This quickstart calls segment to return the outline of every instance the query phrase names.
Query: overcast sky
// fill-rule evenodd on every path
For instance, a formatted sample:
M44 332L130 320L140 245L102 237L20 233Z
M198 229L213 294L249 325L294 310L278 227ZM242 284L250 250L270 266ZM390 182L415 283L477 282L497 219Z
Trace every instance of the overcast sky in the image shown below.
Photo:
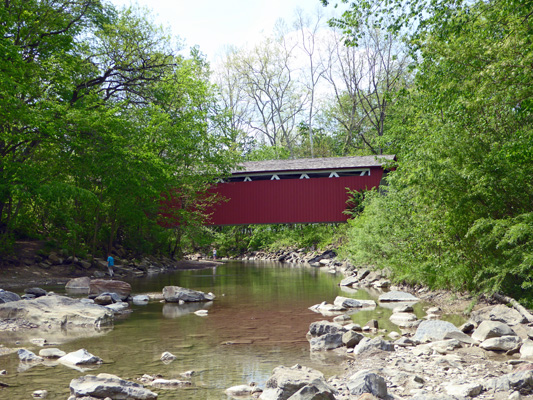
M170 26L174 35L177 35L184 39L187 47L199 45L201 51L208 56L209 60L214 61L217 55L223 54L225 45L232 45L239 46L256 42L263 33L271 33L276 22L281 17L289 23L293 21L295 9L300 8L309 13L314 13L315 9L322 7L319 0L164 0L109 0L114 4L118 6L137 4L152 10L157 22L166 26ZM331 12L330 7L326 11Z

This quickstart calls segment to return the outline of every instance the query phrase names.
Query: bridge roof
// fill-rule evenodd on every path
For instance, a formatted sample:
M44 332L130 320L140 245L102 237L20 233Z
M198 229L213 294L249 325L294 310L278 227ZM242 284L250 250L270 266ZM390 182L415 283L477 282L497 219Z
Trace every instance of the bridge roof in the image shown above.
M395 155L382 155L378 156L373 155L369 156L357 156L345 157L323 158L308 158L292 160L278 160L252 161L240 163L237 169L232 171L232 175L259 173L293 171L333 170L360 168L377 167L391 161L395 160Z

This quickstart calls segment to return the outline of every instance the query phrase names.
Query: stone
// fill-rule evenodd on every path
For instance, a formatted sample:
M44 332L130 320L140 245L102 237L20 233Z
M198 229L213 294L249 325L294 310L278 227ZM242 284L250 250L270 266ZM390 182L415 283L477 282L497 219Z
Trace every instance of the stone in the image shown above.
M463 384L454 384L446 385L445 387L446 393L453 396L470 397L475 397L480 394L483 388L483 385L476 383L467 383Z
M529 338L525 340L520 349L520 352L521 358L532 359L533 357L533 341Z
M522 339L517 336L501 336L499 337L495 337L485 340L479 344L479 347L486 350L499 351L508 351L516 349L521 345Z
M370 393L380 398L386 398L388 395L386 382L384 378L376 374L366 370L364 370L356 373L349 378L347 384L348 389L351 395L357 396L366 393Z
M34 362L39 362L43 361L43 358L38 356L34 353L26 349L19 349L17 353L20 360L20 361L33 363Z
M89 396L101 399L109 398L116 399L127 399L146 400L157 399L157 394L145 388L140 384L133 382L124 380L114 375L101 373L96 376L92 375L88 375L74 379L70 383L70 390L72 395L79 397Z
M90 327L95 328L112 324L113 320L113 313L103 307L92 304L85 304L78 300L62 296L44 296L31 301L19 301L0 304L0 320L9 321L16 321L18 329L25 329L25 327L39 327L42 331L61 330L66 330L74 328L86 328Z
M360 280L356 277L354 276L350 276L345 278L338 284L341 286L351 286L357 283Z
M438 340L442 340L447 332L455 331L459 331L459 329L449 322L440 320L426 320L421 322L417 329L413 338L414 341L422 342L427 341Z
M45 358L53 359L54 358L59 358L65 356L66 354L65 352L60 350L61 349L53 348L44 348L39 351L39 356Z
M35 287L33 288L29 288L25 289L25 293L31 295L35 296L36 298L39 297L45 296L47 295L47 291L41 288Z
M502 304L494 306L490 306L474 311L470 315L470 320L474 322L477 325L481 324L484 321L497 321L512 326L517 325L523 323L527 323L527 321L516 309L510 308Z
M419 299L411 294L406 292L398 291L390 291L379 296L378 300L380 301L378 302L402 302L411 301L415 302L420 300Z
M131 292L131 286L129 283L117 280L95 279L90 281L90 289L89 294L99 295L106 292L111 293L115 293L119 296L122 301L126 300L129 296Z
M344 314L343 315L337 316L333 318L333 322L336 323L343 325L347 324L352 322L350 315Z
M472 337L461 331L450 331L445 333L443 339L454 339L466 344L474 345L478 345L480 343L479 342L472 338Z
M177 358L176 356L169 352L163 352L160 358L160 360L164 362L165 363L169 363Z
M415 314L407 312L394 312L389 318L390 321L396 325L400 326L401 327L408 327L418 320Z
M132 301L134 305L147 305L150 299L148 295L135 295L137 296L133 296Z
M330 322L326 320L321 320L323 321L319 321L311 323L307 334L311 336L321 336L327 334L341 332L343 333L347 331L347 328L339 324Z
M75 278L71 279L66 283L65 288L67 291L71 289L78 290L86 290L88 295L89 292L90 284L91 279L88 277L78 277L80 278Z
M290 396L288 400L336 400L333 389L328 385L325 382L317 381L303 387L291 396Z
M112 296L108 294L101 294L94 298L94 303L96 304L105 306L106 305L113 304L114 302Z
M208 296L203 292L185 288L177 286L167 286L163 288L163 296L165 301L168 302L176 303L181 301L186 302L195 302L208 301L212 300L211 296Z
M310 351L323 351L332 350L343 346L343 335L340 331L336 333L327 333L327 334L315 337L311 337L309 340L310 344Z
M372 307L376 307L376 303L372 300L363 300L350 298L339 296L338 295L334 301L334 305L344 308L355 308Z
M328 386L322 373L316 370L304 366L296 365L292 367L279 366L274 369L272 375L266 382L265 389L259 398L262 400L287 400L302 388L308 385L315 385L318 383Z
M393 313L412 313L414 310L412 306L412 305L407 304L403 304L393 309Z
M13 292L7 291L0 289L0 304L5 303L22 300L21 299L21 297L17 294Z
M472 334L472 338L480 342L482 342L486 340L494 337L509 336L516 336L516 333L506 324L501 322L495 321L483 321L478 327Z
M238 386L233 386L225 390L225 392L228 396L233 397L233 396L240 397L248 397L254 394L262 391L261 389L253 385L236 385Z
M375 319L371 319L373 320L368 321L363 328L379 329L379 324L377 320Z
M483 383L484 390L493 390L496 392L516 390L531 390L533 387L533 371L529 370L530 371L521 371L504 375L499 377L488 380Z
M352 348L356 346L365 336L356 332L352 330L351 330L347 332L345 332L342 336L342 341L344 345L348 348Z
M32 397L38 399L43 399L47 397L48 393L48 391L44 390L37 390L32 393Z
M103 362L102 359L90 353L85 349L80 349L69 353L62 357L58 359L58 362L65 364L72 365L85 365L100 364Z
M361 354L368 351L372 350L377 349L385 351L394 351L394 346L393 344L378 337L372 338L365 337L354 347L354 354Z

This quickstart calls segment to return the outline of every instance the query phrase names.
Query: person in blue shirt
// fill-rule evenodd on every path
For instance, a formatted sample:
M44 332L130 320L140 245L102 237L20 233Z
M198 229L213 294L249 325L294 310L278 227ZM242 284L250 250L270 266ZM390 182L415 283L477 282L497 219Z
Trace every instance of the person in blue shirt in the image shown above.
M108 255L107 260L107 264L108 270L110 277L113 277L114 273L113 269L114 265L114 260L112 256L110 255Z

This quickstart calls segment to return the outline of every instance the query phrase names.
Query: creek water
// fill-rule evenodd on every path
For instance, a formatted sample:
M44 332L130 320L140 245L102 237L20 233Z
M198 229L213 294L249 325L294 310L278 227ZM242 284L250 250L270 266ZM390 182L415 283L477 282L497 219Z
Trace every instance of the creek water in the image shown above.
M332 352L310 353L306 336L310 323L328 318L308 310L310 306L325 301L332 303L337 295L365 299L376 299L377 293L338 287L338 283L342 278L312 267L269 263L250 263L230 262L216 268L160 274L131 281L133 294L160 292L164 286L175 285L213 293L217 296L213 303L178 305L155 301L143 306L131 305L132 313L117 319L112 329L75 335L63 332L61 338L49 337L45 333L33 332L31 337L44 338L66 353L83 348L105 360L103 364L91 370L80 371L55 363L40 364L27 369L25 364L19 362L17 354L0 356L0 370L6 369L8 375L0 376L0 381L11 386L0 389L0 399L30 399L33 391L45 389L49 392L48 399L68 399L70 380L86 374L111 373L124 379L135 380L144 374L160 374L166 379L182 379L180 373L194 370L191 388L174 390L156 390L160 400L172 399L197 400L228 399L223 390L231 386L255 382L262 387L276 366L300 364L320 370L327 376L343 373L342 358ZM392 312L389 308L378 307L371 310L363 310L350 315L354 322L364 326L370 319L379 319L380 328L400 331L388 319ZM23 347L38 353L40 348L23 339L0 333L0 345L7 347ZM178 357L172 362L166 365L159 359L166 350ZM192 312L201 308L208 308L208 316L198 316ZM420 317L424 315L422 305L417 304L414 312ZM62 288L48 288L60 293Z

